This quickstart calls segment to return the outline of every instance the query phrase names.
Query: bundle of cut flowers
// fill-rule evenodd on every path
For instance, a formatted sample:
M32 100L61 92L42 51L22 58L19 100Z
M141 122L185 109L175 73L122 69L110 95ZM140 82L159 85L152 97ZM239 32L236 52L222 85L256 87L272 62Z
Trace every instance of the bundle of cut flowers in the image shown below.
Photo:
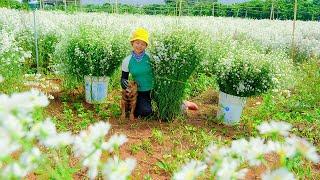
M167 33L160 33L154 36L154 40L151 47L152 61L152 65L154 72L155 79L154 96L158 109L158 114L161 119L171 120L179 114L181 110L181 105L185 94L186 82L198 66L205 56L207 52L206 49L206 39L197 31L189 31L182 29L174 30Z

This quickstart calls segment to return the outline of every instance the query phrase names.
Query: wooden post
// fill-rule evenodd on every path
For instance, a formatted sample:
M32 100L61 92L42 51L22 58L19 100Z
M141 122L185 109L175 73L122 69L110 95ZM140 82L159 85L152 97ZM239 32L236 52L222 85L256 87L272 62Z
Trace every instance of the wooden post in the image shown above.
M176 17L178 15L178 11L177 13L178 9L178 1L176 1L175 13L174 13Z
M114 2L113 4L112 0L110 0L111 9L111 13L114 13Z
M270 20L272 20L273 16L274 6L274 2L272 0L272 4L270 14Z
M66 0L64 0L64 7L65 13L67 9L67 5Z
M296 23L297 9L298 3L297 5L297 0L295 0L294 9L294 18L293 23L292 38L292 59L295 60L295 47L296 49L295 44L295 33Z
M213 2L212 15L214 18L215 6L215 2Z
M39 0L39 6L41 10L42 8L42 2L43 1Z
M182 14L182 0L179 0L179 16L183 15Z
M116 1L115 6L115 13L118 14L119 13L118 10L118 0L114 0Z
M275 18L275 10L273 10L272 17L273 21Z

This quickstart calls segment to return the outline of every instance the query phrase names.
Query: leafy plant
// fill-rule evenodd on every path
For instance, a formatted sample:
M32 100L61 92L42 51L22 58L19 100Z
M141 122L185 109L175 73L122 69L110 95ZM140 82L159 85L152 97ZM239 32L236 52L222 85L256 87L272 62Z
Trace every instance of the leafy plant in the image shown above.
M158 142L159 144L163 144L164 140L164 136L161 130L156 129L152 129L152 138Z

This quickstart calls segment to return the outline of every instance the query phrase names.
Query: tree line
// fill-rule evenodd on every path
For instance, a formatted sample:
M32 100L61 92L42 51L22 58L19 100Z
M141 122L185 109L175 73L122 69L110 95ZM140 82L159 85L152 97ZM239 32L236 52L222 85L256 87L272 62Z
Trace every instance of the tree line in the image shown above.
M235 17L259 19L278 19L282 20L293 19L294 3L295 0L252 0L244 3L228 4L223 4L214 0L165 0L165 4L157 4L140 6L136 6L123 4L107 3L103 5L80 5L78 1L68 0L66 6L63 0L59 0L52 3L43 4L43 8L47 10L64 10L71 13L80 11L89 12L125 13L134 14L160 15L183 16L208 16L231 17ZM320 0L298 0L298 7L297 20L320 20ZM0 7L6 7L18 9L28 9L27 2L29 0L24 0L23 3L19 3L15 0L1 0ZM56 5L55 2L59 2Z

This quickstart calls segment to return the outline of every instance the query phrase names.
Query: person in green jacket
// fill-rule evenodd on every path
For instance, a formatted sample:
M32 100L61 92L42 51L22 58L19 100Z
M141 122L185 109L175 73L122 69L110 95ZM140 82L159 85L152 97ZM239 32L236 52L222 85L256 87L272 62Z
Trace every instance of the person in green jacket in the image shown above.
M137 83L138 87L138 95L136 105L135 116L137 117L139 116L144 117L148 116L152 114L151 97L150 95L153 88L153 84L154 78L152 69L150 61L150 55L145 52L146 49L149 43L149 35L147 30L143 28L137 28L133 33L130 41L133 49L130 55L125 58L122 63L122 68L121 85L124 90L128 87L128 80L129 72L132 76L133 80Z
M128 86L128 82L129 72L132 76L133 80L137 83L138 87L138 95L136 105L135 114L134 112L135 117L141 116L142 117L147 117L153 113L151 102L151 92L153 88L154 82L154 76L150 61L150 55L147 53L145 51L149 43L149 34L147 30L143 28L137 28L133 33L130 39L131 44L133 49L130 55L125 58L122 63L122 67L121 84L122 89L126 89ZM189 101L184 101L183 106L182 104L182 109L186 109L197 110L198 108L196 104Z

